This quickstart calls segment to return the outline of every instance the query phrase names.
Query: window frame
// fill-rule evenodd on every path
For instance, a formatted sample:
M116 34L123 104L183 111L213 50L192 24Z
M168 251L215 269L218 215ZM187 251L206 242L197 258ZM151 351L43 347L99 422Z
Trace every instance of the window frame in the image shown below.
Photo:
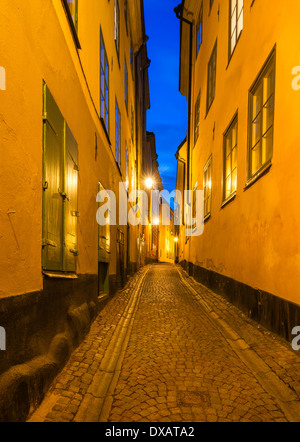
M226 197L226 180L228 177L226 169L226 161L228 156L227 153L227 144L226 142L230 134L236 125L236 142L235 146L231 146L230 155L231 159L230 160L231 164L230 175L232 175L233 171L238 169L237 161L238 143L238 112L236 112L230 123L227 128L223 135L223 168L222 191L222 207L225 205L235 197L237 193L237 181L236 184L236 188L232 191L231 191L230 195ZM233 169L232 164L232 154L234 149L236 149L236 165Z
M120 170L121 170L121 113L120 108L118 104L117 98L116 97L115 104L115 141L116 145L115 154L116 161Z
M195 104L194 113L195 111L194 120L194 148L199 138L200 122L200 107L201 95L201 91L199 91Z
M231 14L232 8L232 2L235 1L236 3L236 9L237 7L238 8L238 4L239 0L229 0L229 17L228 38L228 54L229 62L234 53L242 33L244 26L244 0L242 0L243 2L242 12L243 22L243 26L238 35L238 28L239 18L237 13L238 9L237 9L236 16L236 21L235 25L236 33L236 40L235 44L233 48L231 46L233 32L232 31L232 12Z
M202 0L200 10L198 19L196 27L196 60L198 57L198 55L203 42L203 0Z
M120 8L119 1L117 0L115 0L114 7L114 38L116 49L117 54L119 63L120 63L120 28L121 24L120 15Z
M76 46L79 50L81 47L78 36L78 4L79 0L74 0L75 2L75 14L74 21L69 7L69 5L68 0L62 0L62 3L64 7L71 30L72 35Z
M124 95L125 104L127 112L128 114L129 98L129 83L128 68L126 58L125 56L124 67L124 86L125 90Z
M207 115L214 101L216 93L216 87L217 67L217 56L218 40L216 40L208 63L207 74L207 113L206 111ZM210 102L210 91L211 79L210 75L212 68L211 64L213 63L213 59L215 62L213 66L214 66L214 85L213 94Z
M249 91L248 106L248 137L247 160L247 177L246 188L251 185L267 171L268 171L272 164L273 159L274 137L275 107L276 81L276 45L271 52L254 82ZM261 163L260 167L254 172L252 172L252 156L253 148L260 143L260 157L262 157L262 143L264 136L272 129L272 141L270 158L266 159L266 161ZM263 81L265 77L271 69L273 72L273 88L271 93L265 102L262 99L260 110L253 120L253 98L256 91L262 86L262 95L264 94ZM265 106L273 97L273 104L272 123L267 130L263 132L263 110ZM252 132L254 120L258 117L259 113L261 117L261 124L259 141L255 142L255 146L252 146Z
M212 206L212 155L211 155L208 160L204 167L203 172L203 181L204 201L204 221L208 220L211 216ZM207 173L210 168L210 186L207 186L207 183L205 179ZM206 202L209 198L210 199L210 203L209 210L210 211L206 212ZM208 187L209 189L209 194L207 198L206 194L206 191Z
M105 45L102 30L100 27L100 117L106 129L108 136L110 132L110 80L109 63ZM106 64L104 67L104 85L105 89L103 93L102 88L102 81L101 77L103 73L102 58L102 47L104 52L104 64L106 61L107 67L107 80L106 77ZM104 111L105 115L102 115L102 102L104 102ZM106 112L107 114L107 123L106 120ZM107 98L106 95L106 89L107 91Z

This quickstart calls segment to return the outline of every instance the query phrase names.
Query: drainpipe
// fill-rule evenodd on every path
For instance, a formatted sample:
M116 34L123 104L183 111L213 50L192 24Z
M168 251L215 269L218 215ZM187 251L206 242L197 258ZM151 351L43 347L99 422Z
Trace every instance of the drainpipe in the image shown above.
M174 9L176 16L180 21L185 23L190 26L190 43L189 66L189 80L188 103L188 114L187 119L188 129L187 140L188 138L187 149L187 190L190 190L190 172L191 166L190 168L191 159L190 161L191 145L191 117L192 105L191 101L192 89L192 64L193 42L193 24L194 23L183 17L184 4L184 0L183 2Z

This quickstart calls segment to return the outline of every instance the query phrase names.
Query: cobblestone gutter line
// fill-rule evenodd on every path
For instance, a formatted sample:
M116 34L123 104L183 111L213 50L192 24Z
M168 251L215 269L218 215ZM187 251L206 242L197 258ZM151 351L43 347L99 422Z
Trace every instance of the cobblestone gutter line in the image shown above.
M112 396L118 381L122 363L130 335L133 323L138 306L144 280L149 270L148 268L141 277L137 286L133 291L128 305L115 330L114 335L108 346L98 371L94 377L93 381L88 389L75 418L75 422L93 422L106 421L111 409L113 400Z
M181 269L177 267L182 283L187 287L191 294L207 315L210 316L213 322L218 328L223 337L225 338L237 355L245 364L249 368L260 384L274 399L284 413L287 419L291 422L299 422L300 418L300 403L299 396L296 391L286 384L280 377L238 333L215 311L214 306L211 301L210 296L217 296L191 278ZM207 295L204 301L203 290ZM221 313L226 312L228 308L224 308ZM271 340L266 335L265 340ZM285 346L281 350L286 351ZM198 291L200 287L202 294ZM220 296L218 300L220 304ZM279 345L274 343L272 345Z

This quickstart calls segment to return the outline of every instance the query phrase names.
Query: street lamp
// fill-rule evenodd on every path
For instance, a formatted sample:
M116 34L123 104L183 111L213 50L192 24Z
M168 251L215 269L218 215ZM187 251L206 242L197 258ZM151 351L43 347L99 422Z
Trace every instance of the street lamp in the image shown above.
M145 181L145 184L147 188L148 190L149 188L149 190L153 188L154 183L153 179L149 177L149 179L148 177Z

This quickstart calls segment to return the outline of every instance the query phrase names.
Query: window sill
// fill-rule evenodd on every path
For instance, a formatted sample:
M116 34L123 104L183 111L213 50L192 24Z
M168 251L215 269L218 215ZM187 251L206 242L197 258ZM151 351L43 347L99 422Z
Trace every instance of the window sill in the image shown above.
M221 209L222 209L226 206L236 198L237 192L235 191L234 193L225 200L223 202L221 205Z
M74 273L59 273L48 271L42 271L43 275L53 279L78 279L78 275Z
M245 191L249 188L257 181L266 174L270 171L272 164L272 160L271 160L265 164L255 175L247 180L244 190Z

